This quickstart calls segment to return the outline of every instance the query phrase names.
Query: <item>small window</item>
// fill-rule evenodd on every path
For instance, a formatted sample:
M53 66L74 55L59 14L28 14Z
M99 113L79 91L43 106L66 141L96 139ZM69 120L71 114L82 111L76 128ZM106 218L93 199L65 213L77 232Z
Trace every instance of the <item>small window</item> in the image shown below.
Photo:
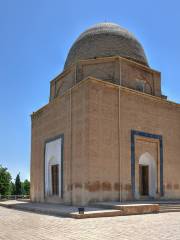
M136 80L137 82L136 86L136 90L139 91L144 92L145 90L145 81L141 80Z

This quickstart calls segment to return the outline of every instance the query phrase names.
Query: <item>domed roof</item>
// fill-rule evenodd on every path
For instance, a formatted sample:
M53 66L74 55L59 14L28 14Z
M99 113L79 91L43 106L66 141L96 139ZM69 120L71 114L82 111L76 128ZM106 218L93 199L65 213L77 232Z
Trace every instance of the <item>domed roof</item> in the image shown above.
M79 60L84 60L96 58L101 57L120 56L137 62L146 66L148 66L148 62L142 46L132 33L131 33L117 24L111 23L99 23L88 29L80 35L78 39L74 43L71 48L68 54L64 67L65 69L72 64L75 63Z

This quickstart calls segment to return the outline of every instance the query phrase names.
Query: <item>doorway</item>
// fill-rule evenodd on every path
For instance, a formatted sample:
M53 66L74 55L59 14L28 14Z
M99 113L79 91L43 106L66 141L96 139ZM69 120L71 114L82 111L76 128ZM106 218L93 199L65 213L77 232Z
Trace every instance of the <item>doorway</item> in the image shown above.
M59 166L57 163L56 165L52 165L51 168L52 184L52 195L59 195Z
M143 165L139 165L139 176L140 184L139 182L140 191L139 191L141 196L149 196L149 166Z
M138 178L139 184L136 185L138 186L136 190L137 192L137 198L139 198L141 196L145 196L150 198L154 198L156 197L158 181L157 180L157 164L152 155L147 152L146 152L142 154L139 159L138 174Z

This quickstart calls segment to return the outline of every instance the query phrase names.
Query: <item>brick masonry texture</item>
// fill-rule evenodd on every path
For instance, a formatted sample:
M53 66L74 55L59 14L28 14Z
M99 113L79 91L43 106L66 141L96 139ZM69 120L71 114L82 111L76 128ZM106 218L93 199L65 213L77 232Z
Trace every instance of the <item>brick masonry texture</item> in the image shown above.
M178 156L180 155L180 126L179 122L180 116L180 109L179 105L167 101L160 98L125 88L109 83L91 78L88 78L78 84L61 97L58 97L32 116L32 134L31 191L31 197L33 201L44 201L44 142L48 139L64 132L64 197L63 202L77 204L86 204L93 201L117 200L121 197L125 200L132 200L131 189L131 130L133 129L163 136L164 146L164 180L165 198L180 198L180 192L179 186L180 182L179 174L180 164ZM138 156L145 151L149 151L158 162L158 148L144 139L140 148L139 141L137 145L136 169L138 165Z
M85 60L78 61L78 62L70 67L64 71L53 80L51 81L50 94L50 100L52 100L58 95L62 96L65 92L79 82L90 76L109 82L127 87L132 89L136 89L140 81L144 81L145 85L144 87L144 91L149 94L161 97L161 77L159 72L137 63L126 59L121 57L110 57Z

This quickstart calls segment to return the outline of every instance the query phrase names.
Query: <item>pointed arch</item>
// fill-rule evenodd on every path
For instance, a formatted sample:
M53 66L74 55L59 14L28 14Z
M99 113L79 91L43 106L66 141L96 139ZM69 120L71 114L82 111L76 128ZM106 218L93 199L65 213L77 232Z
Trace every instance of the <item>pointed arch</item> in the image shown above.
M149 183L149 196L154 197L155 197L157 189L157 168L156 163L153 157L150 153L146 152L142 154L139 159L139 165L146 166L150 167L149 168L148 185Z

